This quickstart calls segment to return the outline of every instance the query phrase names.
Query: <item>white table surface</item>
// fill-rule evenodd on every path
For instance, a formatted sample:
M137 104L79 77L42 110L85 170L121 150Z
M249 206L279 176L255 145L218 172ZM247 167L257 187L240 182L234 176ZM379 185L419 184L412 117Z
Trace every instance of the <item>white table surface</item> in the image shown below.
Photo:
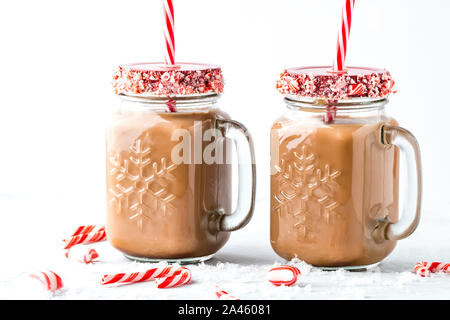
M411 272L417 261L435 261L450 262L450 221L449 202L424 204L420 226L412 236L399 242L394 252L377 267L367 272L322 271L301 262L296 263L302 273L298 282L291 287L275 287L266 280L268 271L273 265L286 263L272 251L269 241L269 206L263 201L257 201L254 219L242 230L233 233L229 242L210 260L202 264L189 266L192 272L192 284L170 289L157 289L153 282L138 283L119 287L104 287L99 284L102 274L145 270L150 265L129 261L106 242L91 245L100 253L100 261L94 264L87 265L66 259L61 248L61 238L78 225L89 224L93 221L78 221L76 216L45 212L43 201L23 196L0 196L0 207L3 222L0 226L0 240L3 260L0 266L0 299L215 299L214 290L216 285L243 300L248 299L450 299L450 274L433 274L425 279ZM31 271L51 269L61 276L64 282L64 289L54 294L42 290L27 276Z

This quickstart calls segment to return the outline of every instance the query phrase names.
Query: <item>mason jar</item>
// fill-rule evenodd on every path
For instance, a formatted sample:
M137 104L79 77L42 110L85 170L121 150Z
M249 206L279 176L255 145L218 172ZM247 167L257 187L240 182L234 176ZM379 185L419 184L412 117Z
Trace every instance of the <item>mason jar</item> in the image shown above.
M158 64L123 65L115 76L113 83L121 101L114 110L106 135L107 215L106 231L109 242L129 258L142 261L162 261L186 263L208 260L228 241L231 232L247 224L253 212L255 191L255 170L253 144L249 133L243 125L230 119L229 115L217 107L217 102L223 87L219 82L214 85L212 81L222 81L220 68L215 66L192 64L181 64L174 70ZM237 148L239 193L236 210L232 212L232 167L231 146L233 142Z
M271 244L276 253L286 259L297 258L324 269L331 268L361 269L375 265L388 256L396 245L396 241L406 237L414 231L419 221L421 198L421 171L419 145L413 135L385 112L389 94L393 92L394 83L389 73L384 70L366 68L350 68L341 74L332 72L329 67L288 68L282 75L276 86L285 96L286 112L274 122L271 131L271 214L270 232ZM399 190L400 177L399 168L402 152L406 171L403 189ZM404 198L402 215L399 220L399 198L401 192Z

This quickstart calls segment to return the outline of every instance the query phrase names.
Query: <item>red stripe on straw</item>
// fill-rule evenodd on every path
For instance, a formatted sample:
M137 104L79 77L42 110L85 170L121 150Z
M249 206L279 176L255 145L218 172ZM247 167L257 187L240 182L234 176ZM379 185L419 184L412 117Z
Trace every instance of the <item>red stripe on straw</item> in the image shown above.
M342 71L344 68L349 38L352 20L352 12L355 5L356 0L346 0L345 4L342 10L341 28L339 30L337 45L337 49L336 60L332 68L336 71Z
M169 99L166 103L168 113L169 112L176 112L176 101L172 99Z

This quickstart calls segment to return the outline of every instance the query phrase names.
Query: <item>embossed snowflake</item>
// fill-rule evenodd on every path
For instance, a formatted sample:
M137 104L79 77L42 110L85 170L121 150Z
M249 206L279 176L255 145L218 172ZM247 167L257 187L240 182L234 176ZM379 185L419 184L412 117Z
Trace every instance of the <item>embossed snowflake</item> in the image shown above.
M145 137L142 139L137 139L134 144L129 147L129 158L123 159L120 154L114 154L109 156L110 169L108 173L114 182L113 186L109 190L109 198L110 204L118 214L122 214L127 213L130 220L134 220L141 229L143 228L143 221L146 219L151 219L152 215L156 213L165 215L175 208L171 203L175 198L175 195L170 192L170 185L175 182L175 178L171 173L177 166L174 164L167 165L167 160L163 157L157 162L152 160L151 155L151 148L145 142Z
M272 194L272 211L281 215L286 214L294 216L296 219L295 227L299 230L299 236L305 238L312 235L307 231L307 220L325 219L326 223L330 223L330 219L337 216L336 208L340 205L334 198L334 195L339 186L335 180L341 174L340 170L331 172L330 166L326 163L322 169L316 167L316 156L309 151L307 147L304 145L299 148L301 150L293 152L294 161L288 161L281 159L279 166L275 166L276 173L273 178L278 184L278 193ZM312 210L313 205L317 205L320 208L319 212Z

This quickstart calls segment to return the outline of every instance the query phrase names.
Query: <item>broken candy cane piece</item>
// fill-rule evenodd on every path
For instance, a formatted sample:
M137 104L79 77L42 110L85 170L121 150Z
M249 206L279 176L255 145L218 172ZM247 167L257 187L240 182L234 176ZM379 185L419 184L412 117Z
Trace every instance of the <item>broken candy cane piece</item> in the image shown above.
M189 269L183 267L180 269L182 269L180 273L173 276L171 276L163 278L159 278L155 280L157 287L158 288L162 289L163 288L169 288L181 286L186 284L190 282L191 278L191 273Z
M114 284L122 284L139 282L148 281L154 280L160 277L170 277L179 274L185 268L179 267L166 266L168 267L161 267L153 268L143 272L125 273L111 274L102 276L101 285Z
M87 233L104 231L105 229L105 227L104 226L92 225L82 225L84 226L79 226L71 236L73 237L74 236L82 234L87 234Z
M348 95L351 96L360 96L364 94L364 88L365 88L363 84L362 83L355 84L353 84L349 85L348 90Z
M216 287L216 292L215 290L216 297L220 300L241 300L231 295L227 292L221 289L217 286Z
M80 262L87 264L88 264L94 261L94 259L98 258L99 256L96 250L92 248L83 246L75 246L68 249L65 253L66 258Z
M62 288L63 287L63 283L61 277L54 272L49 270L45 271L41 271L33 273L29 275L32 278L39 280L42 284L44 289L53 292L58 290Z
M278 286L284 285L285 286L290 286L297 282L297 278L301 273L299 269L293 266L285 265L284 265L272 268L269 272L268 279L273 285Z
M430 273L441 272L450 273L450 263L432 262L420 262L415 265L414 272L418 274L423 277L429 276Z

